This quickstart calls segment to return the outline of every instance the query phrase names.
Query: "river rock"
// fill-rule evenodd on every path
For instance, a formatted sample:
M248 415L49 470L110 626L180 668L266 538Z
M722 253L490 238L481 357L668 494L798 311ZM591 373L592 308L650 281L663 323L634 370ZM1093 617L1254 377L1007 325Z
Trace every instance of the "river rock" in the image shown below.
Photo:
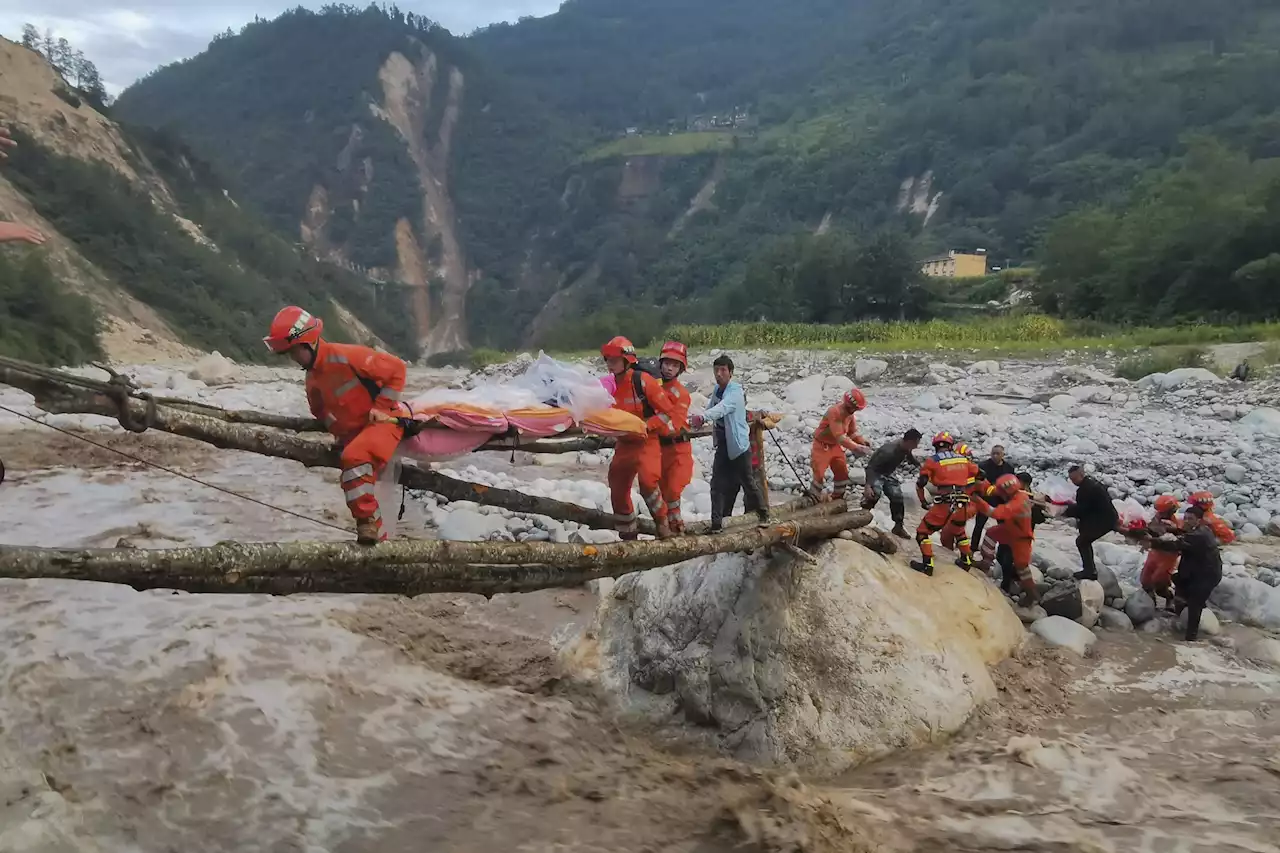
M1245 519L1256 526L1265 531L1269 526L1271 522L1271 515L1269 511L1255 507L1245 510L1244 515Z
M1079 407L1079 403L1076 398L1068 394L1054 395L1049 401L1049 405L1050 409L1056 412L1064 414L1073 412Z
M1102 585L1097 581L1085 580L1079 582L1079 586L1081 605L1081 615L1077 619L1085 628L1091 628L1096 625L1104 606L1105 595Z
M1205 608L1202 613L1198 631L1198 635L1211 636L1220 635L1222 630L1219 620L1212 610ZM1179 632L1185 632L1188 619L1188 611L1184 609L1174 620L1174 629Z
M1134 624L1125 612L1107 607L1102 610L1099 621L1102 627L1106 630L1125 632L1134 630Z
M1238 655L1246 659L1263 665L1280 667L1280 641L1272 638L1263 636L1251 635L1241 640L1236 650Z
M1238 536L1243 541L1256 541L1263 538L1263 532L1258 526L1252 523L1246 523L1241 526Z
M997 374L1000 370L1000 362L992 360L983 360L975 363L969 367L969 372L975 374Z
M838 399L854 387L854 381L847 376L839 375L827 376L823 384L823 390L824 398L834 400Z
M1260 407L1252 410L1243 416L1239 422L1243 426L1255 432L1274 437L1280 437L1280 410L1267 407Z
M189 378L201 381L210 386L218 386L231 384L238 379L239 373L237 366L219 352L215 351L199 360L188 373Z
M996 401L983 399L978 399L973 402L972 407L975 412L985 415L995 417L1008 417L1013 415L1015 411L1013 407Z
M1251 577L1226 577L1215 589L1210 598L1212 605L1235 621L1273 632L1280 632L1280 588L1273 588Z
M1204 368L1179 368L1162 375L1157 386L1162 390L1168 391L1194 384L1217 383L1222 381L1217 375Z
M1224 477L1230 482L1234 484L1243 483L1248 475L1248 471L1244 466L1237 463L1232 463L1225 466L1224 471Z
M1074 621L1058 615L1051 615L1034 623L1030 630L1050 645L1068 649L1083 657L1098 639L1093 632Z
M941 402L938 396L932 392L926 391L919 395L913 400L912 405L915 409L933 412L939 411L941 407Z
M1142 625L1156 617L1156 605L1145 591L1139 590L1131 594L1125 602L1125 613L1134 625Z
M993 584L948 565L930 579L912 571L902 559L879 556L855 543L836 539L816 549L817 566L754 555L723 555L622 577L601 604L591 629L565 653L583 676L595 680L623 716L705 739L709 745L743 760L800 767L810 772L834 773L888 750L923 744L960 728L977 706L997 695L986 667L1007 657L1022 642L1023 626Z
M887 372L889 366L887 362L876 359L858 359L855 364L855 380L860 383L878 379Z
M1079 584L1074 579L1056 584L1042 596L1041 605L1050 616L1058 616L1072 620L1079 619L1083 614L1083 606Z
M792 383L785 389L784 396L788 403L800 411L812 411L822 408L824 400L824 389L825 377L821 375L813 375Z
M1101 585L1104 591L1106 600L1124 597L1124 593L1120 583L1114 572L1107 565L1099 564L1097 567L1098 581Z
M488 515L467 509L456 509L443 514L438 523L440 539L452 541L493 541L513 538L508 530L504 519L499 515Z

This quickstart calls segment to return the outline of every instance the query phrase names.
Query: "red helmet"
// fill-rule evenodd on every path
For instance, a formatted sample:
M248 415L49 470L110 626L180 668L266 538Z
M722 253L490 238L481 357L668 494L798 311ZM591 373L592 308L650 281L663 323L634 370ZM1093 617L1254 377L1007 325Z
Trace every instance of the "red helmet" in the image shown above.
M1005 496L1010 496L1021 490L1022 486L1021 480L1015 474L1005 474L998 479L995 485L998 492Z
M866 408L867 402L864 394L858 388L853 388L844 394L842 401L844 405L852 407L856 411L861 411Z
M1154 500L1154 510L1160 515L1169 515L1176 511L1179 507L1179 503L1178 499L1170 495L1161 495Z
M614 358L623 358L629 364L633 365L637 363L637 357L634 346L630 340L621 336L617 336L601 347L601 354L605 359Z
M961 442L955 446L954 451L958 454L972 459L973 453L972 448L965 443Z
M1207 510L1213 510L1215 503L1214 496L1208 491L1199 491L1190 495L1188 500L1191 505L1200 507Z
M933 447L944 446L952 447L955 443L955 439L949 431L943 431L933 436L932 443Z
M668 341L663 346L660 353L660 359L669 359L678 362L682 367L687 369L688 365L687 356L687 346L682 343L674 341Z
M298 345L305 344L314 347L320 340L324 321L296 306L287 306L278 312L271 324L268 336L264 337L264 343L273 353L284 353Z

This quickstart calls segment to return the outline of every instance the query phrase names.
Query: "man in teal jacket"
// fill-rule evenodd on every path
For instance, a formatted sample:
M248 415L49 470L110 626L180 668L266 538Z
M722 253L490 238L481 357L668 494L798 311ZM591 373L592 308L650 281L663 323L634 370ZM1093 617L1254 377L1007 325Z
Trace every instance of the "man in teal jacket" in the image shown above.
M710 398L710 406L703 415L690 418L695 429L708 421L714 424L715 452L711 483L712 521L711 532L722 532L724 517L732 514L739 492L743 492L746 511L756 513L762 526L769 523L768 509L752 470L745 392L740 384L732 381L734 365L730 357L721 355L713 363L717 386Z

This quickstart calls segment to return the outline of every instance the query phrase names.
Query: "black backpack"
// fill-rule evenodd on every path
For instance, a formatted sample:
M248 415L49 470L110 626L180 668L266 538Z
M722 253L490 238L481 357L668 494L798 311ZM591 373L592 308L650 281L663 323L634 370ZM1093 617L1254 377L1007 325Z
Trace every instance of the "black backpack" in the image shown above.
M645 395L641 373L649 374L660 382L663 381L658 359L653 357L638 358L633 370L633 387L635 395L642 404L643 415L646 420L653 417L656 413L649 404Z

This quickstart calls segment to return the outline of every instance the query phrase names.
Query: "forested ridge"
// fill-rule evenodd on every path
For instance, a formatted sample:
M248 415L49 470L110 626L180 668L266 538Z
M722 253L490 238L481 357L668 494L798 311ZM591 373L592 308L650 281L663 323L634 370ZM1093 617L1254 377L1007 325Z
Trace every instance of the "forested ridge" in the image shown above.
M218 38L202 56L158 71L121 95L118 111L132 120L174 128L219 165L282 233L294 235L316 183L337 195L330 232L360 265L394 268L396 218L421 222L421 202L403 142L369 110L382 97L378 72L393 49L417 60L426 50L467 78L448 168L460 239L474 278L468 308L472 343L513 347L536 321L543 342L579 346L623 326L643 340L673 320L760 319L825 322L927 315L948 297L916 274L918 258L948 248L984 247L995 260L1042 265L1040 305L1063 315L1156 322L1280 314L1273 276L1280 265L1272 219L1280 138L1280 9L1262 0L1209 4L1193 0L799 0L785 5L762 0L569 0L557 14L455 38L426 20L391 8L299 10ZM710 115L749 115L725 145L657 148L652 142ZM927 219L898 205L904 180L917 192L926 175L936 211ZM691 211L692 200L714 180L710 201ZM538 316L550 296L564 295L551 317ZM439 121L444 98L436 97L427 132ZM373 166L354 187L361 157Z

